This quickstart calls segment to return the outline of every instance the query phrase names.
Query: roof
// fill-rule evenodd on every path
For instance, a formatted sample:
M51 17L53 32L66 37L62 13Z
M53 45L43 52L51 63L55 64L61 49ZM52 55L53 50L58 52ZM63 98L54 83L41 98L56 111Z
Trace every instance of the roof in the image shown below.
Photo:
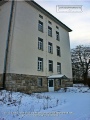
M51 19L55 22L60 26L66 30L66 31L71 32L72 30L60 21L50 13L47 11L42 7L34 1L32 0L31 1L25 0L25 2L26 2L35 8L39 11L41 12ZM0 6L9 1L4 1L4 0L0 2Z
M60 74L58 75L52 75L47 78L50 79L59 79L57 78L65 79L69 79L64 75Z
M60 21L50 13L47 11L42 7L34 1L32 0L33 1L29 1L25 0L27 3L31 5L38 10L47 16L59 25L66 30L66 31L71 32L72 30Z

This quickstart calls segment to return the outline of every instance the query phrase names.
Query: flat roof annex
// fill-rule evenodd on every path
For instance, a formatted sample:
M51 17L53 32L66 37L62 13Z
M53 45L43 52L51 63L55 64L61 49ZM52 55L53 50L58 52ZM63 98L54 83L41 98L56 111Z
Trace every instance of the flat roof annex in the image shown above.
M59 74L58 75L54 75L48 76L48 79L68 79L65 75Z

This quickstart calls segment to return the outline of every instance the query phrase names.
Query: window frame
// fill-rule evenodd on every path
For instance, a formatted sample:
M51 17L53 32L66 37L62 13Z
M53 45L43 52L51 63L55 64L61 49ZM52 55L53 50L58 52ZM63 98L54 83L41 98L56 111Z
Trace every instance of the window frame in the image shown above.
M52 37L52 29L49 25L48 28L48 36Z
M38 30L42 32L43 32L43 22L39 20L38 23Z
M39 14L39 16L42 20L43 18L43 16Z
M54 54L53 53L53 44L50 42L48 42L48 53Z
M57 29L60 29L58 28L60 27L56 26Z
M38 49L43 51L43 39L39 37L38 38Z
M42 87L43 85L42 79L43 80L40 76L37 80L37 85L38 87Z
M61 84L61 79L58 79L58 86L62 85Z
M52 22L48 20L48 23L52 25Z
M52 60L48 60L48 62L49 72L53 72L53 61Z
M43 58L38 57L38 71L43 71Z
M60 47L58 46L56 47L57 51L57 56L61 56L60 49Z
M59 62L57 62L57 73L60 74L61 74L61 63Z
M59 33L60 32L56 31L56 40L60 41Z

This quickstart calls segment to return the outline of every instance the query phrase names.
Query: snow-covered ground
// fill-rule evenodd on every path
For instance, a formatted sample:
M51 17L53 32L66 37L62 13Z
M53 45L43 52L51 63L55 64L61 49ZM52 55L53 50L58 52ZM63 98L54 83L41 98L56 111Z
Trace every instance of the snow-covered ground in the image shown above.
M56 92L35 93L28 95L23 93L6 91L4 90L0 91L0 120L90 120L90 90L89 88L82 85L74 85L74 87L68 87L66 91L62 88L62 89Z

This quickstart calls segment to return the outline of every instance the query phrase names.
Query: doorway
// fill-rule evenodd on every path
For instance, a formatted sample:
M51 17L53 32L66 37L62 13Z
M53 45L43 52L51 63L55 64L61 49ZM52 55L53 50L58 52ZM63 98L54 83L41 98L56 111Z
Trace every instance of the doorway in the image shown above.
M48 79L48 90L49 92L53 92L54 90L54 79Z

